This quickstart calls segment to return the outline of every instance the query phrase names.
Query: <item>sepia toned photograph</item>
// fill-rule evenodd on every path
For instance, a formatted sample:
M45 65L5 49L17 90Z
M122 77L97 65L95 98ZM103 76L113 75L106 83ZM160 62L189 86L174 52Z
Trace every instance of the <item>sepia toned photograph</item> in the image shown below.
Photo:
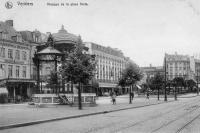
M200 81L200 0L0 0L0 133L200 133L200 99L199 95Z

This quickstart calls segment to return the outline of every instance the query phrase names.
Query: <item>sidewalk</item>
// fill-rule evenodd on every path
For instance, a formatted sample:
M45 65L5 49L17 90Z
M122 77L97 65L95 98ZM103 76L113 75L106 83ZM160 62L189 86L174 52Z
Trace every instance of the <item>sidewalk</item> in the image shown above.
M179 99L180 98L189 98L198 96L197 93L189 93L185 94L177 94L177 98ZM138 98L144 98L147 96L145 95L138 95ZM172 94L166 96L169 98L174 98L174 95ZM157 98L157 95L150 95L150 98ZM160 98L163 98L165 96L162 94L160 94Z
M78 107L71 107L67 105L54 105L46 107L40 108L36 108L35 106L26 104L6 105L1 105L0 108L0 130L6 128L11 128L15 127L24 126L35 124L43 123L48 121L52 121L64 119L68 119L87 116L92 115L100 114L117 111L127 109L133 108L137 108L147 106L165 103L162 97L158 102L156 98L145 99L147 98L134 98L133 102L132 104L128 104L129 100L128 99L128 95L126 96L121 96L117 97L117 103L116 105L112 105L109 97L105 98L99 98L97 101L98 106L92 107L83 107L83 110L78 110ZM168 102L174 101L174 99L172 98L168 98Z

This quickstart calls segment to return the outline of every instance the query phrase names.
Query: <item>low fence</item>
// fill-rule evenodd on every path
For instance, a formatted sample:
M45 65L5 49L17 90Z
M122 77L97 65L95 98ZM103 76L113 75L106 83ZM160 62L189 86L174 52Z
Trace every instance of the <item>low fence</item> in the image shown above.
M69 102L73 104L77 104L78 102L78 95L76 94L65 94L59 93L61 94L34 94L32 97L32 102L36 104L59 104L61 103L60 100L59 96L65 96ZM81 95L81 99L82 103L87 104L96 104L96 94L92 93L82 93Z

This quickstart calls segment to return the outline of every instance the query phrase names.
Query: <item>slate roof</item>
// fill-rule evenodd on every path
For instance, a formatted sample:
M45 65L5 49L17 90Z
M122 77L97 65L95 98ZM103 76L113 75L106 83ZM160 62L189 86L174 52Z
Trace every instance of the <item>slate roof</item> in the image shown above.
M49 55L61 55L62 53L56 49L50 46L44 49L39 52L38 51L38 55L43 55L41 54L46 55L44 54Z
M78 39L78 36L75 35L67 32L67 30L65 30L63 24L61 28L58 32L59 33L53 33L52 35L56 44L63 43L75 43L73 44L77 43ZM47 37L43 40L46 42L48 37Z
M190 59L191 58L187 55L183 55L173 54L175 55L166 54L166 60L169 61L189 61Z
M14 27L7 24L5 23L7 22L0 21L0 32L6 33L7 34L7 38L8 40L12 40L12 36L17 36L15 35L21 36L21 34L14 29Z

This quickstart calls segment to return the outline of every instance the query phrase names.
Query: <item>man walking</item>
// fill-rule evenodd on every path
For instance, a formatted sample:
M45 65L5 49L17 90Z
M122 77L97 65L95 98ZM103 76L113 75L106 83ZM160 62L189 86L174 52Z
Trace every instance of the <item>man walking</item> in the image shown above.
M111 97L112 99L113 106L115 103L116 105L116 96L115 92L114 92Z

